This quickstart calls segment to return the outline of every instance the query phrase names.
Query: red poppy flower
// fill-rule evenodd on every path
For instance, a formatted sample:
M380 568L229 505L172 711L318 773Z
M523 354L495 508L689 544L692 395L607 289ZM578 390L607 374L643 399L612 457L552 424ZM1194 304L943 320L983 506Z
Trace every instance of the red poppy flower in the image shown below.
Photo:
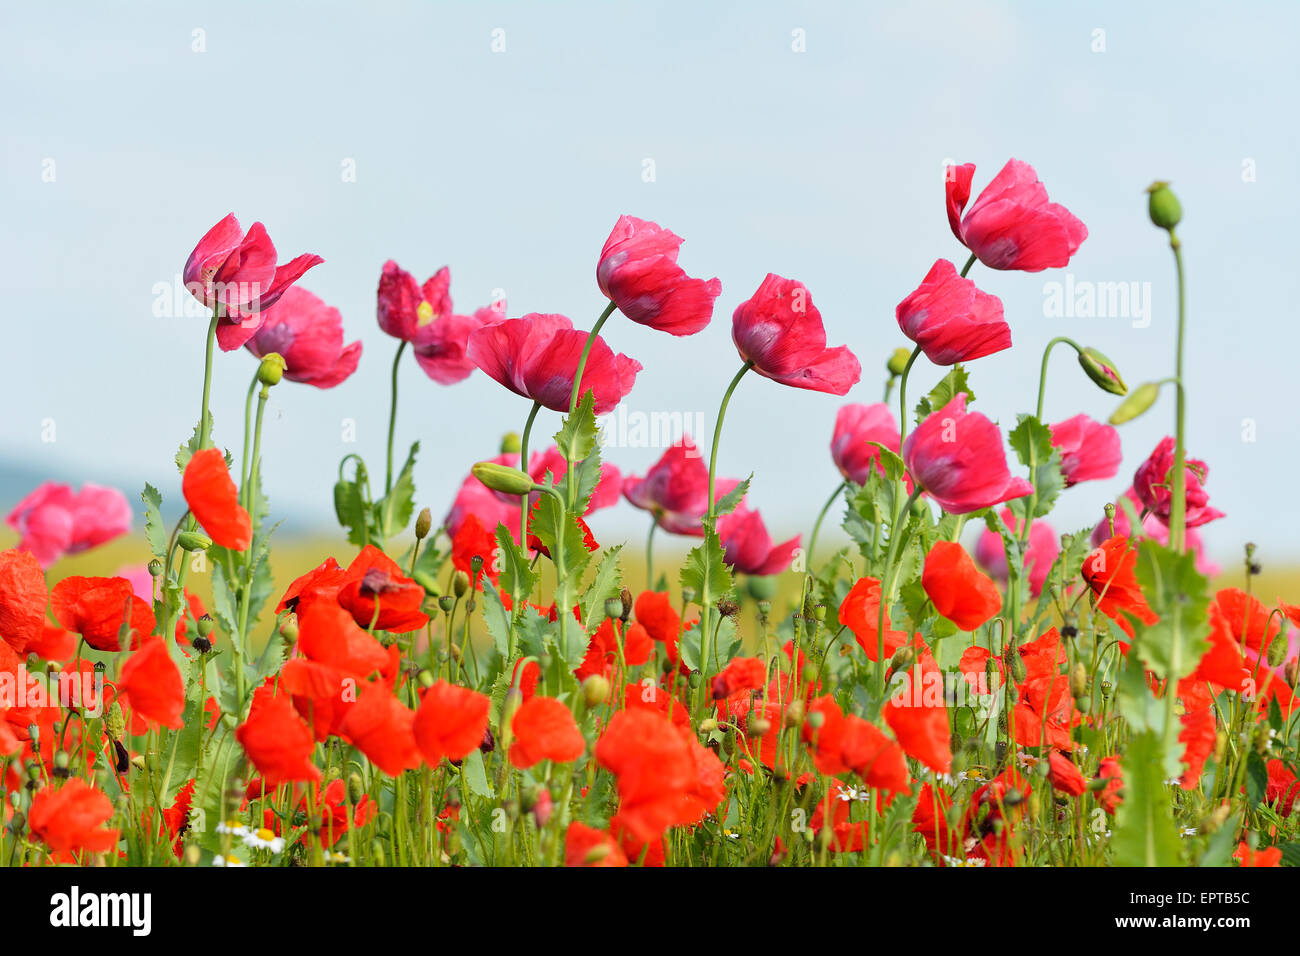
M44 573L36 558L26 550L10 549L0 553L0 635L16 653L23 654L31 644L39 642L42 638L45 625L45 610L48 597Z
M605 618L591 637L584 660L574 672L579 682L594 674L604 676L618 670L622 662L631 667L640 666L650 660L654 652L654 642L644 627L634 622L629 624L622 634L622 661L620 662L619 638L618 627L614 619Z
M239 503L238 492L230 475L223 453L217 447L197 451L187 464L182 481L182 490L191 513L215 543L232 550L242 551L248 548L252 540L252 528L250 515Z
M40 638L27 646L26 652L47 661L65 661L74 655L78 635L52 624L45 623Z
M1176 447L1175 438L1166 435L1134 474L1133 489L1145 509L1167 526L1170 518L1173 483L1172 473ZM1185 458L1185 526L1195 528L1224 516L1223 512L1208 506L1209 496L1202 485L1208 473L1208 466L1203 460Z
M951 736L943 685L943 675L928 649L921 643L915 663L883 708L883 717L907 755L922 762L938 773L947 773L952 765Z
M874 578L865 577L857 580L839 607L839 623L850 628L869 660L877 661L879 632L880 582ZM890 659L896 651L908 641L908 633L892 630L889 617L886 611L884 643L884 660Z
M902 456L913 479L949 514L965 514L1030 494L1034 487L1025 480L1011 475L1007 466L1001 433L996 425L982 414L966 412L967 395L963 392L958 394L941 409L932 413L906 437Z
M1117 475L1122 456L1119 432L1112 426L1095 421L1085 414L1080 414L1061 422L1050 426L1052 445L1061 452L1061 470L1067 487L1089 480L1107 479Z
M938 259L920 285L896 307L896 318L903 333L918 345L933 364L945 366L966 362L1010 348L1012 344L1010 329L1004 318L1002 303L998 298L979 289L974 282L959 275L953 264L945 259Z
M625 684L623 696L624 710L646 709L667 717L677 726L690 728L690 710L685 702L663 687L656 685L650 678L645 678L641 682Z
M333 557L329 557L318 567L297 578L290 584L276 608L277 615L286 610L296 610L299 601L324 592L336 594L341 580L345 572Z
M883 476L879 445L883 445L897 454L900 448L900 433L898 425L889 406L883 402L870 405L847 404L838 411L830 447L832 458L841 475L856 484L864 484L873 467Z
M714 303L722 288L718 278L706 280L690 278L676 262L683 239L654 223L625 215L620 217L602 249L596 272L599 288L631 321L679 336L695 334L707 326L712 316Z
M404 771L419 766L421 756L412 733L415 714L381 684L368 684L361 692L358 700L349 710L340 729L340 734L365 754L368 759L387 775L397 777Z
M477 515L469 513L452 539L452 562L454 567L468 575L480 591L483 587L482 580L485 575L495 584L499 580L500 572L496 567L497 563L494 559L497 543L494 534L482 524ZM474 556L483 559L480 570L476 576L471 563Z
M1066 266L1088 234L1086 226L1063 206L1050 202L1046 190L1031 165L1011 158L961 217L970 196L975 164L947 166L945 181L947 214L953 234L987 266L994 269L1032 272Z
M1151 610L1137 583L1136 574L1136 551L1129 547L1128 537L1117 535L1089 554L1082 564L1082 577L1096 596L1098 609L1114 620L1132 638L1135 630L1125 614L1131 614L1147 625L1154 623L1159 619Z
M762 689L767 677L765 661L760 657L745 658L738 657L731 660L712 680L712 693L715 700L728 697L740 691Z
M416 745L430 767L436 767L443 759L460 760L479 747L488 726L491 701L486 695L443 681L438 681L424 693L413 723L413 732Z
M373 636L358 626L352 614L336 602L325 598L302 603L298 607L299 638L296 646L299 652L312 660L333 666L349 676L367 678L376 671L386 672L390 663L389 653Z
M104 829L102 825L112 818L114 811L112 803L107 796L79 778L72 776L57 789L51 786L40 789L33 798L28 819L31 834L57 853L74 853L78 852L103 853L112 850L117 845L119 830Z
M262 324L245 346L251 353L260 358L270 353L279 353L286 362L284 378L324 389L335 387L356 372L362 351L362 342L356 341L345 347L342 319L339 311L302 287L294 286L287 291L276 305L261 312Z
M515 767L526 769L543 760L566 762L575 760L585 752L586 742L567 706L558 700L547 697L533 697L522 704L514 715L511 725L513 739L509 752L509 760Z
M51 610L61 626L82 636L90 646L103 651L121 651L119 640L125 622L128 632L127 648L135 648L143 637L151 633L156 625L150 605L135 595L130 582L124 578L87 577L73 576L58 582L51 591Z
M552 410L567 413L578 364L589 334L575 329L568 317L552 314L531 314L475 330L468 339L467 357L490 377L517 394L537 402ZM593 343L583 374L580 393L594 392L594 410L597 415L608 413L630 392L642 364L621 354L616 355L598 335Z
M1051 746L1067 752L1073 749L1071 730L1079 721L1069 689L1068 680L1064 675L1049 674L1028 679L1017 687L1019 693L1014 712L1016 741L1025 747Z
M330 665L299 656L291 659L282 666L278 676L278 684L292 699L294 709L311 726L314 738L319 741L340 732L343 720L355 702L352 694L345 694L345 689L355 685L356 677Z
M573 821L568 827L565 837L565 866L570 867L628 867L628 861L620 846L611 833L585 825L579 821Z
M1281 759L1272 759L1267 762L1268 779L1264 802L1275 807L1281 817L1287 817L1291 814L1295 801L1300 795L1300 781Z
M1002 602L1000 593L995 583L977 569L972 558L958 542L938 541L932 547L925 560L922 582L925 591L939 613L954 623L963 631L974 631L1000 612Z
M339 582L338 603L352 615L354 621L362 628L404 633L419 630L428 624L428 616L421 610L425 597L424 589L402 573L398 565L375 545L367 545L353 561Z
M255 691L247 720L236 729L236 738L268 787L296 781L314 782L322 778L321 770L311 762L314 749L313 733L300 718L286 696L277 696L271 686L263 685Z
M1183 762L1187 765L1179 781L1183 790L1192 791L1199 783L1204 765L1215 749L1217 729L1214 708L1209 694L1206 690L1204 706L1186 709L1179 719L1181 727L1178 739L1184 746Z
M637 597L634 604L634 612L636 619L655 641L669 645L676 645L682 633L682 620L672 605L669 595L665 592L643 591Z
M374 815L375 809L368 794L362 796L353 808L351 819L349 819L346 786L346 782L341 779L335 779L321 791L319 812L321 823L317 833L323 848L331 848L353 827L363 827ZM305 798L302 806L307 807Z
M789 568L800 543L799 535L779 544L774 544L757 510L749 510L742 501L733 511L717 520L717 533L725 553L725 560L739 573L761 576L777 574Z
M1123 780L1122 769L1118 756L1114 755L1101 759L1095 779L1108 781L1104 787L1096 793L1095 797L1098 803L1108 814L1114 814L1115 810L1123 801Z
M1244 840L1239 845L1233 856L1239 863L1241 867L1281 867L1282 851L1279 847L1270 847L1257 850L1252 850Z
M843 396L861 378L860 362L847 347L827 348L825 332L820 313L813 304L808 290L802 283L769 273L751 298L740 304L733 314L732 339L742 358L752 363L756 373L786 385Z
M1050 755L1049 781L1054 789L1067 795L1077 797L1082 795L1086 790L1087 785L1083 776L1075 764L1067 757L1053 749Z
M185 702L184 684L180 672L161 637L150 637L122 664L117 681L117 691L127 699L132 711L148 720L173 728L183 727L181 717Z

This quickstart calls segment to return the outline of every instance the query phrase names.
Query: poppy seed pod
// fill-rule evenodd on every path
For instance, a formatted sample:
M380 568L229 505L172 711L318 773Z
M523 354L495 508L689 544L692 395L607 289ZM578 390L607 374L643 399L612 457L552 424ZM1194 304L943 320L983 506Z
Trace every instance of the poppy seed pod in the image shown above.
M1171 232L1180 223L1182 216L1181 204L1169 187L1169 183L1162 181L1155 181L1146 189L1149 196L1148 207L1149 215L1153 225Z
M151 559L148 565L148 570L151 576L155 578L159 577L163 574L164 566L163 562L160 559L156 558Z
M204 614L197 620L197 626L198 634L205 639L209 636L214 628L215 623L213 619L210 615Z
M620 619L623 613L623 600L618 596L607 598L604 602L604 610L607 617L614 620Z
M771 728L771 722L765 718L761 717L752 717L748 720L747 729L749 735L755 737L765 737Z
M1090 379L1106 392L1122 396L1127 394L1128 390L1113 362L1105 355L1092 347L1086 347L1078 352L1078 360L1081 367Z
M524 496L530 494L534 489L535 485L532 478L521 470L492 462L480 462L471 467L471 474L488 488L505 494Z
M588 707L594 707L604 702L608 699L610 691L610 685L608 680L599 674L591 674L582 683L582 689L584 700Z
M1143 383L1112 413L1108 422L1113 425L1120 425L1135 419L1145 413L1157 400L1159 393L1159 385L1154 383Z
M257 373L258 381L263 385L269 387L278 384L282 379L288 363L279 352L271 352L263 356Z

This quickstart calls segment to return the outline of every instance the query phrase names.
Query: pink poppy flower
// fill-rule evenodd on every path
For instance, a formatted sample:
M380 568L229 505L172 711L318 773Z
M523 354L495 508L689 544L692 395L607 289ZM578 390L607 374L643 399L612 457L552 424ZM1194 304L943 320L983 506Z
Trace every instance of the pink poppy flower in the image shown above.
M1067 488L1083 481L1112 478L1117 474L1122 457L1120 437L1115 427L1095 421L1083 413L1061 422L1050 426L1053 446L1061 450L1062 472Z
M643 477L628 475L623 482L623 495L633 506L652 513L658 527L670 533L699 537L703 536L702 518L707 510L708 486L708 468L700 452L690 437L683 436L667 450ZM715 493L719 498L730 492L739 482L735 480L716 478Z
M223 314L217 329L217 340L223 351L231 351L242 346L261 326L263 311L271 307L307 271L324 260L316 254L302 254L283 265L277 265L277 252L262 223L257 222L245 233L232 212L207 232L189 256L183 272L183 279L187 289L208 308L222 307Z
M619 469L611 463L602 463L599 478L591 494L585 514L610 507L618 503L623 479ZM557 447L553 445L543 451L530 454L528 473L536 483L542 484L549 473L552 482L557 484L567 475L567 461ZM534 502L540 496L539 492L534 495Z
M873 442L883 445L897 454L900 448L900 434L898 425L888 405L883 402L870 405L849 404L842 407L837 414L831 445L831 454L836 466L845 478L857 484L865 484L873 466L883 474L879 461L880 450Z
M737 572L761 576L776 574L787 569L800 542L800 535L778 545L774 545L758 511L749 509L742 501L733 512L718 518L717 532L725 553L725 559Z
M905 335L920 346L929 360L936 365L947 366L996 353L1011 346L1011 332L1004 319L1002 303L997 297L979 290L973 281L960 276L952 263L939 258L919 286L896 307L896 319Z
M1221 568L1207 556L1201 534L1195 528L1186 528L1185 540L1187 549L1195 554L1197 572L1206 577L1215 577ZM1162 545L1168 545L1169 533L1168 526L1153 514L1147 514L1142 520L1141 536L1153 539ZM1117 500L1114 516L1114 536L1133 537L1128 511ZM1103 516L1094 529L1091 538L1094 548L1098 548L1112 536L1109 520ZM1143 505L1133 488L1129 488L1120 499L1127 498L1138 515L1143 515Z
M1042 519L1036 519L1031 526L1028 544L1025 555L1025 567L1032 595L1036 597L1040 594L1049 572L1060 551L1059 539L1052 527ZM1005 552L1001 536L986 527L978 539L975 551L976 560L990 576L1004 585L1009 577ZM1001 519L1013 533L1019 534L1023 523L1014 518L1009 508L1003 508L1000 513Z
M552 410L567 413L575 375L589 333L574 329L570 320L561 314L533 314L480 328L469 336L467 357L489 376L520 396L533 400ZM642 364L620 353L616 355L601 338L596 337L582 376L581 393L594 392L594 410L597 415L608 413L630 392Z
M971 189L975 164L948 167L945 186L948 217L953 234L987 266L994 269L1036 272L1048 268L1065 267L1088 235L1087 227L1063 206L1051 202L1033 167L1012 158L988 185L962 217Z
M338 385L356 371L362 350L362 342L356 341L345 347L341 313L301 286L294 286L287 291L276 305L262 313L262 325L245 345L249 351L260 358L272 352L279 353L286 361L285 378L324 389Z
M966 393L958 393L947 405L927 417L905 440L902 456L912 477L947 513L962 514L979 510L1032 493L1030 482L1009 474L1000 430L983 414L966 412Z
M790 386L844 396L860 378L861 370L858 360L846 346L827 348L825 333L820 313L813 304L808 289L801 283L769 273L753 296L738 306L733 315L733 340L742 358L753 363L754 370L763 376Z
M48 567L64 555L78 553L106 542L130 530L132 523L132 510L124 495L118 490L87 483L76 493L67 485L46 481L20 501L7 517L6 523L20 534L19 549L30 552L43 567Z
M1169 523L1173 485L1172 474L1175 452L1175 438L1166 436L1146 460L1138 468L1134 475L1133 490L1144 508L1166 525ZM1208 473L1208 466L1201 460L1185 458L1185 523L1188 528L1198 527L1218 518L1224 517L1224 513L1209 506L1209 497L1202 484Z
M691 335L703 329L712 318L714 302L722 286L717 278L706 280L689 277L677 263L678 250L684 240L655 223L624 215L620 217L602 249L596 273L600 290L632 321L679 336Z

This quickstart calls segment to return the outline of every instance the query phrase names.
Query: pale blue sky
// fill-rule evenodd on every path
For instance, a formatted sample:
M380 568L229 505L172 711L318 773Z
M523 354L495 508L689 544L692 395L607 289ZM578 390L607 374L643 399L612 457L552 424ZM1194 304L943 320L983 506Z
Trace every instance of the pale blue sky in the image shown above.
M327 259L302 284L342 309L349 337L366 343L359 374L330 393L291 384L275 389L264 441L268 491L274 505L329 520L331 481L340 455L356 450L381 472L393 342L375 326L375 281L389 256L422 278L448 263L457 307L466 312L505 289L511 314L556 310L587 327L604 305L593 276L598 250L621 212L655 220L684 236L683 266L724 285L714 323L694 339L676 339L616 319L605 328L608 342L644 362L628 410L700 412L709 423L736 364L729 315L770 270L806 282L834 344L848 343L862 359L865 379L845 400L878 401L884 357L902 342L892 311L939 256L964 261L943 214L942 161L974 161L978 190L1011 155L1034 164L1052 196L1087 222L1091 235L1068 270L1078 282L1150 282L1152 319L1045 317L1044 284L1066 275L972 272L972 278L1003 299L1016 347L973 365L974 407L1005 423L1032 407L1042 345L1062 333L1110 353L1131 383L1172 374L1174 314L1172 257L1145 215L1145 185L1169 178L1182 200L1190 301L1190 450L1209 462L1211 498L1230 518L1206 530L1211 550L1231 560L1248 538L1275 555L1298 556L1290 491L1300 459L1294 442L1296 169L1297 7L1288 3L972 3L245 3L23 4L0 12L0 75L5 93L2 284L7 361L0 379L0 455L7 467L123 486L133 500L147 478L176 500L172 455L198 415L204 319L154 316L154 284L173 280L202 232L228 212L265 223L283 258L311 250ZM836 478L826 450L839 400L753 378L741 384L723 439L720 474L756 474L751 498L780 533L805 532ZM440 515L471 462L494 453L502 431L520 429L527 405L481 375L446 389L406 364L398 441L422 440L418 499ZM1123 430L1125 465L1118 478L1069 490L1054 522L1060 531L1092 523L1172 423L1172 400ZM218 442L237 448L242 400L255 360L244 352L218 356L213 404ZM1064 350L1055 358L1046 417L1107 416L1115 400L1090 386ZM644 518L625 504L596 518L597 535L641 539ZM659 449L618 449L611 459L640 472ZM913 379L918 395L940 374L922 360ZM357 444L340 441L342 419L357 419ZM42 442L42 420L54 419L57 441ZM355 160L356 182L341 181L344 161ZM537 431L553 433L559 416L545 414ZM804 30L806 53L792 51L793 31ZM1256 441L1243 443L1243 419L1253 419ZM643 160L655 161L655 182L642 181ZM504 30L505 52L492 52L495 29Z

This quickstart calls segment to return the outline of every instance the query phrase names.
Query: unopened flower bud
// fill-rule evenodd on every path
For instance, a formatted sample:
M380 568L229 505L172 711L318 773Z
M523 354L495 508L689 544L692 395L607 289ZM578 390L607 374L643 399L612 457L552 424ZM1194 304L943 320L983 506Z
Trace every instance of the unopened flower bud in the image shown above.
M712 718L706 718L698 724L698 729L701 734L709 734L717 730L718 726L716 719Z
M421 686L427 688L431 687L436 683L436 679L433 674L427 669L421 669L418 674L417 678Z
M1273 639L1269 645L1267 653L1267 659L1269 666L1275 668L1282 664L1285 659L1288 648L1286 639L1280 635Z
M1157 400L1159 393L1159 385L1155 383L1144 383L1137 388L1112 414L1109 419L1111 425L1120 425L1137 418L1146 412Z
M519 434L515 432L510 432L503 435L500 445L500 454L518 454L521 450L521 438Z
M280 382L287 367L287 363L282 355L276 352L270 352L263 357L257 373L258 381L265 386L274 386Z
M777 580L774 576L752 575L747 577L746 588L751 598L757 601L773 599L777 592Z
M783 718L783 722L786 727L794 728L799 726L803 722L805 715L805 708L802 700L796 700L791 702L786 708Z
M534 483L531 477L521 470L492 462L479 462L472 466L471 473L484 485L492 490L512 495L523 496L529 495L534 490Z
M771 730L771 722L764 717L756 716L751 716L747 722L747 730L749 735L755 737L764 737Z
M606 678L598 674L590 674L582 683L583 698L588 707L594 707L604 702L609 698L610 690L610 683Z
M1088 686L1088 673L1084 664L1081 661L1076 663L1070 673L1069 684L1072 696L1077 698L1082 696L1087 692Z
M125 730L125 721L122 709L118 701L114 700L106 710L105 719L105 728L112 740L122 740Z
M417 517L415 525L415 533L417 540L422 540L427 537L432 527L432 517L430 508L426 507L422 509Z
M181 548L189 552L202 552L210 548L213 542L211 538L197 531L184 531L177 536L177 542Z
M1127 394L1128 388L1114 364L1105 354L1091 347L1087 347L1078 352L1078 360L1081 367L1090 379L1102 389L1110 393L1122 396Z
M894 350L886 362L886 367L892 378L893 377L901 376L905 370L911 356L911 351L901 347Z
M902 645L894 654L890 661L890 668L893 672L898 673L910 669L915 660L915 651L911 645Z
M452 580L452 593L455 598L461 598L467 593L470 587L471 583L469 576L463 571L457 570L454 574Z
M1147 189L1149 196L1148 208L1150 218L1153 224L1159 228L1171 231L1180 223L1182 215L1181 205L1175 195L1169 188L1169 183L1162 181L1155 181Z
M280 625L279 630L282 639L286 645L291 645L297 642L299 632L296 614L292 614L285 617Z

